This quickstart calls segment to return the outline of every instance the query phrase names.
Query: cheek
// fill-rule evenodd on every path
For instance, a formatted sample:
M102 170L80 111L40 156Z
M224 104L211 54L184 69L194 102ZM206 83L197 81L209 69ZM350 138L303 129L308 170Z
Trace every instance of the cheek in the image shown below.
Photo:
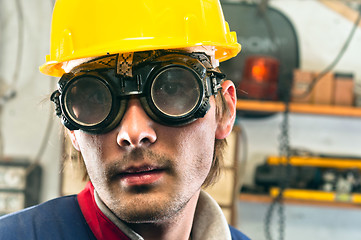
M116 147L116 136L113 135L115 134L106 133L108 134L96 135L88 134L84 132L78 131L76 135L80 150L84 158L91 159L96 159L101 158L99 159L105 158L106 153L111 152L109 151L115 147Z
M102 159L104 159L104 152L105 150L103 145L103 141L99 136L95 135L90 135L80 132L79 131L76 135L80 150L86 166L89 175L93 175L92 173L95 171L101 171L101 166L103 163Z
M214 147L215 137L215 125L208 121L198 121L194 123L196 124L191 124L190 128L177 135L180 137L177 147L177 152L182 155L180 165L185 171L192 171L194 175L199 177L203 179L207 176L211 166L213 158Z
M98 151L96 147L97 146L97 142L95 138L93 136L89 135L85 135L84 133L80 132L79 131L76 135L80 150L84 159L89 159L90 156L94 154L97 154Z

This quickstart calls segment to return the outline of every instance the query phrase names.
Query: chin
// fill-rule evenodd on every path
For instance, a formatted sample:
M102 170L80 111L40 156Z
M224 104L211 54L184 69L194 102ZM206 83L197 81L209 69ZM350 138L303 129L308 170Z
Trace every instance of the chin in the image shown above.
M150 207L146 209L132 209L127 211L123 211L120 215L119 218L124 221L128 223L141 224L149 224L154 223L154 224L163 222L173 218L178 213L180 209L177 209L161 208Z
M134 199L123 205L115 211L119 214L115 214L122 220L129 223L158 223L168 221L178 215L181 210L185 207L189 200L173 199L165 199L145 196L140 198Z

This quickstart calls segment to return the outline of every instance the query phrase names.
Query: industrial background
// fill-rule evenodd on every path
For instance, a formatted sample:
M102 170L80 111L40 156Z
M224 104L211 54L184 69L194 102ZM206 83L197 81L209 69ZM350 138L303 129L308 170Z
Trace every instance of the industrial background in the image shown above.
M240 138L236 147L240 155L239 174L242 189L237 189L235 226L255 240L269 239L270 235L277 239L311 240L342 239L354 240L361 239L361 231L359 224L361 217L361 201L355 193L359 193L361 148L361 100L361 23L357 22L361 6L361 1L307 0L233 1L223 0L225 18L233 31L237 31L239 41L242 45L241 57L220 66L234 82L245 84L239 90L240 98L237 122ZM38 67L43 64L48 53L52 10L55 0L0 0L0 213L14 210L59 196L64 193L62 162L65 153L62 127L49 100L50 94L56 87L57 79L40 74ZM333 201L322 199L321 195L309 193L309 199L291 200L276 205L272 216L267 219L272 200L268 192L262 192L267 184L266 178L271 177L260 170L270 156L278 156L285 142L282 134L286 129L288 148L293 155L310 156L324 156L355 161L351 168L355 192L349 189L338 196L333 188L328 190L337 195ZM288 129L283 126L282 102L287 98L287 83L299 81L308 84L323 70L330 70L331 80L318 89L323 95L314 94L310 100L297 100L303 104L322 106L316 112L292 110L287 116ZM244 97L241 91L253 85L252 80L247 86L245 62L253 53L256 57L269 56L277 60L281 66L276 84L262 95L249 89ZM336 115L330 105L335 105L335 88L337 80L340 75L352 90L349 94L340 93L343 108L337 108L341 113ZM243 109L248 100L259 100L280 103L276 110ZM304 170L313 176L310 181L324 173L318 168ZM323 102L327 89L333 90L327 103ZM333 178L340 168L327 167ZM298 183L307 181L301 175ZM290 91L297 91L294 84ZM279 205L284 212L279 214ZM326 108L327 114L320 114ZM269 97L266 93L277 94ZM323 183L323 191L328 187ZM296 199L301 192L296 192Z

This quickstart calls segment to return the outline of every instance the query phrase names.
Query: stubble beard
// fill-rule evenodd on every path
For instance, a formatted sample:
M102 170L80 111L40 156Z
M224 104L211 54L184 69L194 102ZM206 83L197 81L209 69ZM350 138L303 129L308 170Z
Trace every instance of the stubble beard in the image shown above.
M179 190L176 186L168 192L167 191L160 193L159 192L163 189L155 190L150 186L141 186L132 188L131 192L133 196L130 198L125 198L123 197L125 193L122 193L116 189L112 190L112 187L108 188L108 192L118 192L118 194L110 193L112 194L107 193L109 198L104 202L111 211L120 219L128 223L159 223L172 221L176 216L180 214L190 200L193 194L185 195L181 188ZM135 159L146 159L151 162L167 168L166 174L172 177L176 177L177 173L175 171L174 160L155 153L150 150L136 150L122 157L122 159L114 164L107 167L106 171L107 175L106 178L108 183L116 188L118 185L111 181L120 165L129 163L131 161L138 161ZM156 198L157 192L161 197Z
M158 223L169 222L176 218L182 211L189 201L190 199L174 197L168 197L168 201L160 201L155 199L149 200L142 198L135 201L138 207L129 207L129 205L120 203L115 211L118 218L128 223L137 223L135 224L144 223L151 223L156 224Z

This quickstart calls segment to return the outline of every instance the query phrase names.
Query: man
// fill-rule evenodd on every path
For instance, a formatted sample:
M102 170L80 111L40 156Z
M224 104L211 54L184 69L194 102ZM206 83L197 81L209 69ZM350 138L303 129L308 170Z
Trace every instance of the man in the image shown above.
M235 87L218 69L218 62L234 57L241 49L234 33L230 33L218 0L155 1L143 0L132 1L118 0L57 0L54 10L52 26L51 53L40 70L46 74L60 77L58 88L51 97L56 107L56 112L67 129L74 147L81 153L90 182L82 192L75 196L62 197L0 219L0 239L95 239L99 240L120 239L249 239L228 225L219 207L211 197L202 191L200 187L212 184L218 174L224 141L234 125L236 100Z

